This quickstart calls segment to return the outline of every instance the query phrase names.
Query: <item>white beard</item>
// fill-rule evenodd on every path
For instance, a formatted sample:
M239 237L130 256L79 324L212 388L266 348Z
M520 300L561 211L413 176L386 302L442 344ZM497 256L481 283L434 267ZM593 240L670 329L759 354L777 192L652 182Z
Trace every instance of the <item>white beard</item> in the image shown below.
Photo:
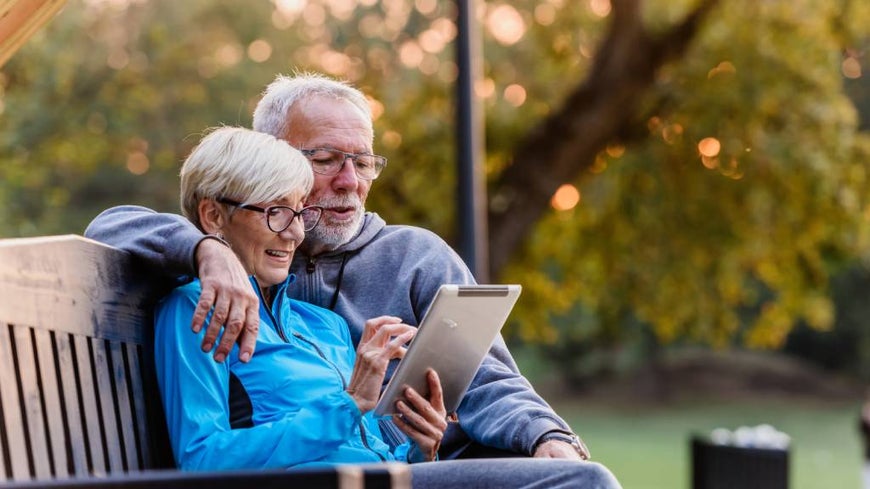
M333 221L328 212L324 212L320 221L314 229L306 233L305 240L312 244L316 243L317 247L329 250L335 249L351 240L357 233L361 225L365 210L357 194L348 194L344 197L335 197L308 203L308 205L317 205L325 208L334 207L355 207L355 212L351 220Z

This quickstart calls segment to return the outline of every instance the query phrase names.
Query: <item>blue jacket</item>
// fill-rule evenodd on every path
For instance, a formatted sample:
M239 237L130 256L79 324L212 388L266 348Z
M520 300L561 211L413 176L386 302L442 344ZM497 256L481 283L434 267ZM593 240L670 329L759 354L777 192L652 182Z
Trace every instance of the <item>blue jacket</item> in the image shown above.
M205 327L199 335L191 334L189 326L201 288L198 280L177 288L158 304L155 314L155 355L157 375L176 463L181 469L198 470L292 467L387 461L406 458L408 444L400 445L393 454L383 441L372 412L363 416L345 389L352 372L355 354L346 323L340 316L328 310L288 298L286 289L294 281L292 276L272 289L274 300L271 311L261 299L260 314L261 320L255 355L249 363L239 362L237 345L224 363L218 363L200 349ZM238 382L250 401L253 427L230 429L229 399L231 382Z

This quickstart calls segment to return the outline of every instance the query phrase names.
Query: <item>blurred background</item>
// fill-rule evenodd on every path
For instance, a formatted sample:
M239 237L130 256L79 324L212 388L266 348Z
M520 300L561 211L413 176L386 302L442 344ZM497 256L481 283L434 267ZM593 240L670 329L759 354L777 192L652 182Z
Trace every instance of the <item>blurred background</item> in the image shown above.
M767 422L792 437L791 488L859 488L863 455L857 419L870 375L870 2L858 0L505 0L473 3L482 43L481 77L473 88L484 111L491 281L521 283L525 291L504 333L524 372L628 488L689 488L688 436ZM366 206L391 222L427 226L455 245L457 205L455 111L457 4L434 0L68 0L62 10L0 67L0 238L77 233L102 209L127 202L176 213L179 166L205 128L222 124L250 126L253 107L275 74L312 70L348 80L369 94L375 117L375 151L390 160Z

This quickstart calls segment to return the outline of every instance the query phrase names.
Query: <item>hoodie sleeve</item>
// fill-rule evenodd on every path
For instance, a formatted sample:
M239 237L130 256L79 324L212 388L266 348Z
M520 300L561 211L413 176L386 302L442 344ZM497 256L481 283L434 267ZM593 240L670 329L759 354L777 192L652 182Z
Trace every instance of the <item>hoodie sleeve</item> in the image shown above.
M148 208L137 206L117 206L102 212L89 224L84 233L86 237L102 242L128 252L141 261L151 270L159 270L171 278L183 275L196 276L195 251L204 236L189 220L179 215L164 213L158 213Z
M194 310L198 290L176 290L157 306L155 317L155 360L157 377L176 464L183 470L206 470L272 468L284 468L319 459L330 453L352 434L361 417L361 413L350 396L343 392L318 397L299 410L276 421L244 429L230 429L228 397L230 371L229 362L217 363L199 347L204 333L194 334L186 327Z

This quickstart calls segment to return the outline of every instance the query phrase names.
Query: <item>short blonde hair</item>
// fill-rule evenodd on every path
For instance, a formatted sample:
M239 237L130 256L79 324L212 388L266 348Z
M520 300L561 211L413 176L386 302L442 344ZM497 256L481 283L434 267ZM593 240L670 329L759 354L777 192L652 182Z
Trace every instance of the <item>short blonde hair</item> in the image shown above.
M180 200L183 214L202 231L198 210L199 203L204 199L230 198L243 203L258 203L276 200L294 193L309 194L313 184L313 174L308 161L301 153L284 141L267 134L239 127L222 127L210 130L184 162L181 171Z
M267 86L261 99L256 106L253 116L253 129L257 131L267 133L279 138L286 138L292 129L289 125L289 113L297 102L309 99L314 96L322 96L350 102L363 113L371 124L372 118L371 108L364 94L356 88L345 82L333 79L317 73L305 72L297 73L292 76L278 75L273 82Z

